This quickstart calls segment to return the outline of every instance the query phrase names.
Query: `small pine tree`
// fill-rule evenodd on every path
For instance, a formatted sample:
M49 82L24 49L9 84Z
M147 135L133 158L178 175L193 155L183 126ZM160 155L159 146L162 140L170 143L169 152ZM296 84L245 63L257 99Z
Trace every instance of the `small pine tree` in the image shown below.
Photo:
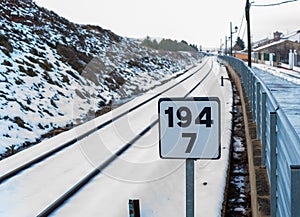
M148 47L152 48L152 42L150 37L148 36L147 35L146 39L143 40L142 45Z
M159 45L156 39L155 38L152 42L152 47L155 49L159 49Z
M245 45L243 40L239 37L238 37L235 45L236 49L237 51L238 49L237 48L239 48L241 50L245 49Z
M181 43L183 43L187 45L189 44L184 40L182 40Z
M154 38L153 42L149 36L148 36L142 41L142 45L148 47L159 50L174 51L187 51L189 52L198 51L198 49L196 45L191 44L189 45L186 41L182 40L183 41L179 42L176 40L167 39L163 39L158 43Z
M196 51L198 51L197 45L192 44L188 45Z

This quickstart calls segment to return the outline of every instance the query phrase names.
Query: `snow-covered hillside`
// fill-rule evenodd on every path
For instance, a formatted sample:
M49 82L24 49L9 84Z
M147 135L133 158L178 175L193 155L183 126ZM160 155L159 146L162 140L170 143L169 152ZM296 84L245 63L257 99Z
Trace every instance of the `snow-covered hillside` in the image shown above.
M155 51L143 47L135 40L119 36L98 26L74 24L52 12L37 6L32 0L1 0L0 9L0 104L0 150L1 158L12 154L42 140L108 111L122 102L163 83L182 72L200 59L199 55L195 53L175 53Z

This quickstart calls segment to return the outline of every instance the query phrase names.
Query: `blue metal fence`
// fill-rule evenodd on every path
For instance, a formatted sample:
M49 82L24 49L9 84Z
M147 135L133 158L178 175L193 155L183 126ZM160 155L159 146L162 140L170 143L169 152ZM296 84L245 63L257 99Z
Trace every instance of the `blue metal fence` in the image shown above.
M240 76L242 85L247 96L253 114L253 118L256 123L257 129L257 137L261 140L262 146L262 166L266 167L271 188L271 216L286 217L300 217L300 140L298 135L285 114L282 110L270 91L261 79L242 61L233 57L225 56L221 56L219 57L231 65Z

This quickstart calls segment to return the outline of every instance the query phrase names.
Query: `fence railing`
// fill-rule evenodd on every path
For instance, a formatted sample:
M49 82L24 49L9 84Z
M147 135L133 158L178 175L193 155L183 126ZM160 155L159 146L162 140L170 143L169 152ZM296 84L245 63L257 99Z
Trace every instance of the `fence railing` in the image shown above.
M278 103L262 80L242 61L233 57L225 56L221 56L219 57L229 63L240 76L242 85L248 98L249 102L257 128L257 137L261 140L262 148L262 160L261 164L266 167L271 189L271 217L300 217L300 141L299 136Z

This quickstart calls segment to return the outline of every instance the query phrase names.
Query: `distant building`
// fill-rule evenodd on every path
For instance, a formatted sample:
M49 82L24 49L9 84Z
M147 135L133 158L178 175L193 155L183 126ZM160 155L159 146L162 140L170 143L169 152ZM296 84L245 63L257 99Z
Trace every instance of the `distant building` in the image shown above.
M240 59L246 62L248 61L248 53L240 51L236 52L234 54L235 57Z
M263 63L265 63L265 61L270 61L269 56L270 58L270 54L273 54L273 61L275 66L277 66L280 62L284 63L288 63L289 61L289 54L292 49L293 53L295 50L299 55L300 53L300 43L291 41L289 40L281 40L253 49L254 53L254 62Z
M254 48L265 45L266 44L268 44L268 41L271 39L267 38L263 38L265 39L262 39L258 41L252 43L252 47Z
M253 44L253 53L252 58L254 62L260 63L264 63L268 62L275 66L279 65L280 63L284 63L289 64L289 56L291 52L297 57L293 58L296 60L293 64L298 67L300 64L296 59L300 60L297 56L299 56L300 52L300 30L294 32L284 36L281 32L275 31L273 39L265 39L260 41Z
M276 41L280 40L280 39L283 34L283 33L277 31L273 33L274 37L274 41Z

